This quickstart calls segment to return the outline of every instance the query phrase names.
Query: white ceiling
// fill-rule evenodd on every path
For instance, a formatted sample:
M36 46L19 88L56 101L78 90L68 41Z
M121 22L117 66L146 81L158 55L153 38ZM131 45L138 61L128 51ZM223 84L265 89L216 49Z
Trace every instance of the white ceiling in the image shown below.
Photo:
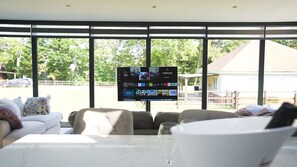
M156 21L201 22L286 22L297 21L297 0L0 0L0 19L19 20L44 20L67 21Z

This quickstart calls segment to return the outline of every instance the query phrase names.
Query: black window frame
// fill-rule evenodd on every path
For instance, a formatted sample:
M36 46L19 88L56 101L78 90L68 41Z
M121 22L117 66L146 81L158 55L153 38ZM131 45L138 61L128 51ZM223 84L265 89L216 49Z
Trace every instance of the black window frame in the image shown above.
M259 52L258 90L258 104L262 106L263 102L264 70L265 60L265 39L297 39L297 22L106 22L94 21L90 22L84 21L46 21L24 20L0 20L0 37L30 37L32 44L32 64L33 86L33 96L38 96L38 76L37 43L37 39L41 37L49 38L53 37L62 38L89 38L89 55L90 75L89 102L91 108L95 106L94 83L94 40L98 38L103 39L146 39L146 66L151 66L151 40L156 38L177 39L181 38L192 39L203 39L202 92L202 109L207 109L207 72L208 40L211 39L255 39L260 41ZM95 31L97 34L99 30L94 31L91 27L147 27L142 30L137 29L133 30L122 29L114 30L106 30L100 34L129 34L132 36L118 36L102 35L99 37L94 36ZM260 27L260 29L235 30L222 30L215 31L212 27ZM167 30L156 30L149 27L159 27L204 27L204 29L184 30L179 28ZM37 29L38 25L62 26L65 25L70 26L66 28L59 28ZM52 35L39 35L35 32L46 32L53 33ZM154 36L153 33L170 34L167 36ZM71 29L71 26L84 26L89 28L77 28ZM146 107L146 111L150 111L150 102L147 102ZM203 34L202 36L188 36L192 33ZM226 35L224 37L214 36L221 33ZM283 27L293 27L293 29L280 29ZM54 33L67 33L65 35L58 35ZM177 33L182 35L173 35ZM239 34L239 37L233 34ZM24 27L20 26L22 25L27 25ZM250 34L255 36L247 36ZM140 38L137 34L142 36Z

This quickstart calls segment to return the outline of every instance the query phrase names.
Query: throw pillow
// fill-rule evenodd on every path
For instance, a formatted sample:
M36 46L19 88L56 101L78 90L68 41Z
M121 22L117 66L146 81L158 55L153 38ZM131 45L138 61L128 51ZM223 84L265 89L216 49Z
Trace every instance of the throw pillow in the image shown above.
M248 110L245 108L241 108L237 110L236 109L235 114L236 114L240 116L253 116L253 113Z
M266 108L264 108L264 109L258 112L257 115L258 116L268 116L273 115L273 112L270 111Z
M21 97L18 97L12 100L19 108L21 113L21 115L22 115L24 107L24 104Z
M46 97L28 97L24 105L24 109L23 114L24 116L33 115L45 115L50 113L50 99Z
M245 107L246 109L254 115L258 115L256 114L258 113L266 107L259 105L249 105Z
M1 99L0 100L0 104L2 104L9 108L20 120L21 117L21 112L18 106L11 100L7 98L3 98Z
M23 125L21 121L18 116L11 111L9 107L5 107L7 106L3 104L0 104L0 119L3 120L9 121L8 122L9 124L11 129L19 129L23 127Z

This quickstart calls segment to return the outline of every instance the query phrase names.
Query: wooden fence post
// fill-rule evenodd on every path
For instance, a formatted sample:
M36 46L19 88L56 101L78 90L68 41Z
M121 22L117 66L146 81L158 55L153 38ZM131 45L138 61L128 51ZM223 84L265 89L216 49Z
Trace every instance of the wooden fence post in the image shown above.
M263 105L266 104L267 104L267 92L265 90L263 93Z
M237 109L238 109L238 104L239 98L238 100L239 96L239 92L235 91L234 92L234 108Z

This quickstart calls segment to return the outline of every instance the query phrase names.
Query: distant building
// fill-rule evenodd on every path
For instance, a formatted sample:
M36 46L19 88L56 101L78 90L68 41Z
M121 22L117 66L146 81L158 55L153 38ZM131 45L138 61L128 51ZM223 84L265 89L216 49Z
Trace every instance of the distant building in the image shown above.
M218 59L212 63L208 65L208 90L219 90L223 91L227 90L236 91L258 91L259 45L259 40L254 40L240 47L226 55ZM278 43L267 40L265 44L265 66L264 89L267 91L292 91L297 90L297 50L280 44Z

